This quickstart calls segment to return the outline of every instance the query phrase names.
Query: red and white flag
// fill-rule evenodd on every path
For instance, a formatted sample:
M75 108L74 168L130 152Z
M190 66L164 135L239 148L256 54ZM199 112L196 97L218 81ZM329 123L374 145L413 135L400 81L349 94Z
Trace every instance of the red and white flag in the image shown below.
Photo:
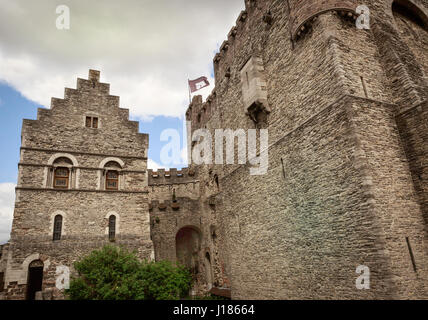
M209 80L208 82L207 77L204 76L197 79L188 81L191 93L195 92L201 89L210 85Z

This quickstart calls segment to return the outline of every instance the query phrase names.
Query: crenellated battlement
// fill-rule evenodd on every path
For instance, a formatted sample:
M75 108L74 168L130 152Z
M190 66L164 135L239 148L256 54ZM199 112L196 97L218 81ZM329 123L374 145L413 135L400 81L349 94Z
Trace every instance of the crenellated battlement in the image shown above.
M186 113L186 120L191 121L192 125L192 130L196 130L204 127L207 122L211 119L212 115L216 112L217 108L217 96L215 88L208 97L204 103L202 99L202 96L198 95L193 97L192 102L189 107Z
M249 0L245 0L245 10L241 11L237 19L235 24L228 33L227 38L221 45L218 52L214 57L213 61L215 78L216 84L220 83L223 79L228 79L232 78L233 73L239 72L239 70L232 70L232 66L236 66L234 59L236 50L241 50L247 40L246 36L250 33L250 21L265 24L268 28L272 22L272 16L270 10L271 1ZM217 91L215 87L210 95L204 103L201 96L195 96L192 101L186 113L186 119L192 122L192 130L203 128L217 110ZM242 68L246 61L240 62Z
M227 38L221 45L218 53L213 57L214 70L216 81L224 75L228 75L230 78L230 69L228 69L228 65L230 65L231 56L230 52L232 52L237 42L239 43L240 37L245 35L246 31L246 24L248 20L249 15L247 10L250 10L249 1L246 1L246 5L247 9L240 12L235 24L231 29L227 36Z
M245 0L245 10L241 11L233 27L230 30L225 41L221 45L218 53L213 58L215 78L217 83L224 77L229 78L231 75L231 71L230 67L235 56L235 51L240 49L241 44L245 43L251 28L255 25L260 24L265 25L268 30L274 20L271 11L271 6L274 1L258 0Z
M175 168L172 168L168 170L163 169L159 169L155 171L151 169L148 170L148 186L154 186L169 185L187 183L193 183L197 178L197 173L195 169L184 168L180 170Z

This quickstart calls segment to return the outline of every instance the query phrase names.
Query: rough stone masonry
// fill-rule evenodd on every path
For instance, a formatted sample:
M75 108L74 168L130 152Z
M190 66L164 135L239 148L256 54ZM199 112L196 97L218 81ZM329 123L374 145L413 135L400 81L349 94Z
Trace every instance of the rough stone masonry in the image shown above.
M122 244L137 250L141 258L178 261L191 268L195 281L193 294L213 293L239 299L428 299L428 292L428 208L428 101L428 0L365 0L363 4L355 0L245 0L246 6L214 59L216 87L204 103L201 96L194 97L185 116L193 129L269 129L269 166L267 175L250 176L249 165L192 165L182 170L147 170L148 136L139 133L138 124L128 120L128 110L119 108L119 98L109 95L109 85L99 82L99 72L90 70L88 80L78 79L77 89L66 89L64 99L52 99L51 110L39 109L37 120L24 120L13 226L10 242L1 248L0 273L3 299L63 299L63 292L55 287L55 275L57 266L69 266L85 254L107 243ZM356 29L356 7L361 4L370 8L370 30ZM356 289L357 268L360 264L370 268L370 290Z

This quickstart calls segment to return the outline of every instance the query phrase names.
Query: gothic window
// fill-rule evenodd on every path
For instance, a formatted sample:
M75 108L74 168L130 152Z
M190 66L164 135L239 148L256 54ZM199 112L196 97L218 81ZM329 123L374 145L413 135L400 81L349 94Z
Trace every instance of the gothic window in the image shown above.
M108 170L106 176L106 189L109 190L118 190L119 180L119 176L118 171L110 170Z
M116 228L116 217L113 215L112 214L109 218L109 240L111 241L115 240Z
M85 121L86 127L91 128L98 128L98 117L93 117L87 116Z
M54 174L54 188L61 189L66 189L69 187L69 183L70 171L68 168L64 167L59 167L55 169Z
M53 236L53 240L56 241L61 239L62 225L63 219L61 215L56 215L54 219L54 225Z

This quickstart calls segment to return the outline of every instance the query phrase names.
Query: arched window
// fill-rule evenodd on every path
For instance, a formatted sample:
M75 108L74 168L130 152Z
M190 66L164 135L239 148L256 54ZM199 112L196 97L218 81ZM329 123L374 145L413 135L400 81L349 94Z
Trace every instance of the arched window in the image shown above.
M115 240L116 230L116 216L112 215L109 218L109 239L110 241L114 241Z
M109 161L105 166L106 171L106 175L105 186L106 190L119 190L119 171L121 167L118 163L114 161Z
M53 183L54 188L61 189L67 189L69 186L69 180L70 172L68 168L64 167L59 167L55 169L54 174L54 185Z
M106 174L106 189L109 190L118 190L119 180L119 176L118 171L112 170L108 170Z
M53 187L57 189L68 189L70 186L70 169L73 165L72 161L70 159L63 157L59 157L61 158L56 159L53 164L54 168L53 181Z
M56 241L61 239L62 227L63 219L61 215L56 215L54 219L53 237L53 240Z

